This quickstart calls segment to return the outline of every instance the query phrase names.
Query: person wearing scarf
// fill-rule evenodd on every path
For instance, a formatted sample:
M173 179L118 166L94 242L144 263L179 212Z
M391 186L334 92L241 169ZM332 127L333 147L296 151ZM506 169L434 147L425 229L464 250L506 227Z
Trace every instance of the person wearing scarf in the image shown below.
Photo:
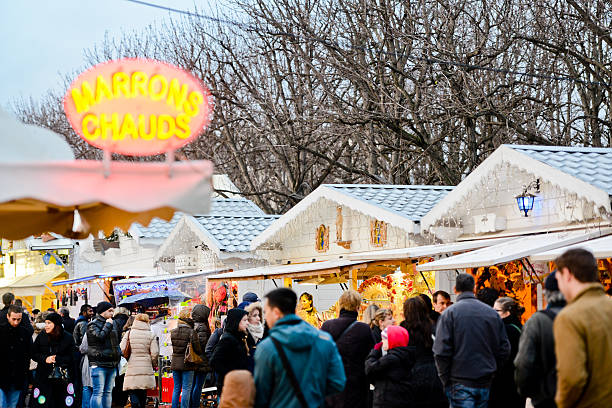
M247 344L249 351L249 363L248 370L252 372L254 371L254 356L257 345L262 339L264 335L264 326L262 322L263 318L263 308L260 302L256 302L249 305L245 308L248 314L247 337Z

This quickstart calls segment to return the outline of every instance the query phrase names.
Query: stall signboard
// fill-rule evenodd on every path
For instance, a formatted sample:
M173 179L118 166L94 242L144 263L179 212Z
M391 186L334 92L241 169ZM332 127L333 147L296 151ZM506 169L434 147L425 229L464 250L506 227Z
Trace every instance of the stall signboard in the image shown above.
M168 152L179 148L195 140L209 123L212 111L212 99L206 86L194 75L177 67L158 61L146 59L120 59L99 64L78 76L71 84L64 98L64 108L70 124L83 140L92 145L106 151L135 156L145 156Z

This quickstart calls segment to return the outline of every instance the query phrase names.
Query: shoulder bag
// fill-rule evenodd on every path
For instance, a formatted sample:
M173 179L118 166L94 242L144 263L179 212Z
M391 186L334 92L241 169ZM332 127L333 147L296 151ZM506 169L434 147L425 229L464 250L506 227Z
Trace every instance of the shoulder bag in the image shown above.
M202 358L201 354L196 351L200 350L201 352L201 347L197 338L197 334L194 329L192 333L189 343L187 345L185 353L184 362L193 364L200 365L204 363L204 359Z
M298 381L292 368L289 362L282 346L278 340L271 336L270 337L276 348L284 368L288 376L297 398L302 408L309 408L308 404L305 398Z
M128 331L126 345L122 352L123 357L128 361L131 355L131 348L130 337L131 329Z

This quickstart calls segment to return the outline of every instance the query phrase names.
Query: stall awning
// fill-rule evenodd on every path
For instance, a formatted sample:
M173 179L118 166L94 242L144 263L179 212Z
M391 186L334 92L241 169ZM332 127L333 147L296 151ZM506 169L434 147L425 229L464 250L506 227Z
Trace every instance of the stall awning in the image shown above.
M387 250L374 251L352 254L348 256L348 260L398 260L419 258L472 250L480 248L488 247L510 241L517 238L497 238L439 244Z
M177 279L191 277L200 275L204 276L212 274L217 274L223 270L215 270L213 271L202 271L190 273L178 274L166 274L154 275L141 278L130 278L119 280L113 283L119 284L130 283L142 283L155 282L159 281Z
M489 247L423 264L417 266L417 271L449 270L489 266L508 262L527 257L533 254L550 250L557 248L582 242L591 239L599 237L604 234L602 230L590 232L578 231L543 234L521 237L513 240Z
M0 292L9 291L18 297L43 295L47 288L47 284L57 278L68 275L65 271L53 271L51 272L45 272L37 273L16 278L10 282L3 282L3 286L0 288Z
M287 277L303 277L313 275L322 274L343 273L342 268L357 265L363 263L363 261L340 260L330 260L317 262L294 264L264 266L240 270L231 272L212 275L208 276L208 280L254 280L271 279Z
M582 248L592 252L595 257L599 259L612 257L612 235L611 235L591 240L572 245L560 247L555 249L530 255L530 259L534 262L543 262L552 261L561 255L566 251L570 249Z

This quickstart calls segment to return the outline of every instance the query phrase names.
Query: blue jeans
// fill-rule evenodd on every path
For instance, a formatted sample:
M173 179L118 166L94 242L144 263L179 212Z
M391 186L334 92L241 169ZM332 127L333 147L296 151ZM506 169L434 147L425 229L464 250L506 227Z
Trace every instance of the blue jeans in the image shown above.
M179 398L180 400L180 408L190 408L191 398L191 394L193 386L194 375L194 371L182 371L172 370L173 376L174 386L172 398L172 408L179 408Z
M117 368L95 367L91 367L91 376L93 388L90 403L90 408L111 408L112 400L112 389L113 389L117 372Z
M194 376L193 387L191 398L191 408L199 408L201 399L202 389L207 375L210 374L204 372L195 372Z
M89 386L83 386L82 397L82 408L90 408L90 402L93 390L93 388Z
M450 402L452 408L487 408L490 392L489 388L476 388L468 387L458 383L455 383L446 388L446 394Z
M10 386L12 387L6 391L5 391L0 388L0 407L5 408L15 408L19 400L22 390L14 388L14 386Z

